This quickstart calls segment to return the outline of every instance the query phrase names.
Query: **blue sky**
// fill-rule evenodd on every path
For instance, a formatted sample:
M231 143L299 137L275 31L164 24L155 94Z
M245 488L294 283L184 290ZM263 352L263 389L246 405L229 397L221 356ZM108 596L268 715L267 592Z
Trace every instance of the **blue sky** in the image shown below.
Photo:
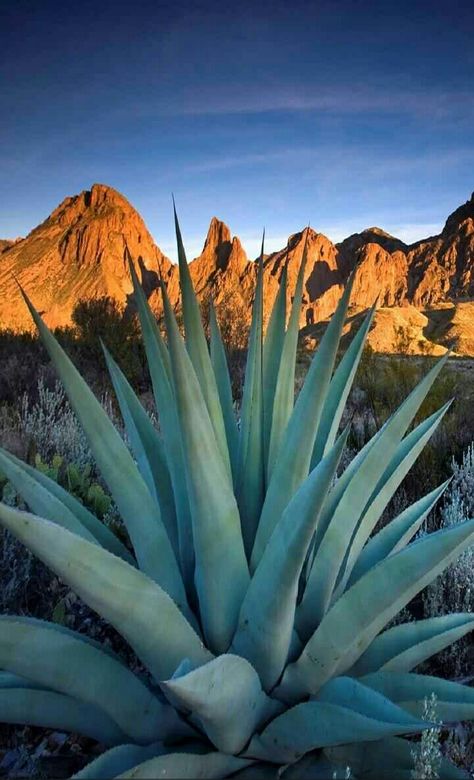
M225 220L253 257L257 252L261 229L265 224L269 249L281 248L289 234L309 223L335 240L375 224L410 241L439 231L448 213L469 198L474 186L474 46L474 3L470 2L375 2L336 0L325 2L261 2L257 12L252 2L224 3L86 0L73 3L24 0L2 0L0 13L3 38L0 50L0 237L23 235L45 218L63 198L101 181L119 189L141 213L159 246L173 258L175 254L171 213L171 191L175 194L190 258L199 252L212 215Z

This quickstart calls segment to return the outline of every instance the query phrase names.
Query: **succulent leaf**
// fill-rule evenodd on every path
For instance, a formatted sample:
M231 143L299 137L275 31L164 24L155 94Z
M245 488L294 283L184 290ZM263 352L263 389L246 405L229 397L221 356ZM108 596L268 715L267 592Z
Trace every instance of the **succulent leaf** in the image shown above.
M162 742L158 742L145 746L139 746L135 744L121 744L111 748L94 760L89 763L81 770L72 776L72 780L108 780L148 760L166 752Z
M295 706L273 720L259 736L254 737L245 754L251 757L262 758L279 763L291 763L299 759L302 755L315 749L350 742L377 740L387 736L419 732L428 723L414 717L372 690L354 681L349 681L354 684L346 691L346 695L328 696L326 700L312 700Z
M349 432L348 427L334 447L306 479L292 498L275 529L252 578L241 608L238 628L232 644L234 651L248 659L259 673L264 688L269 691L277 682L287 661L293 629L299 579L307 553L325 497L335 473Z
M210 655L195 632L173 600L152 580L117 557L46 520L4 505L0 503L0 523L22 542L72 588L82 599L120 631L157 680L168 679L183 657L188 657L197 666L210 659Z
M106 745L113 745L123 742L125 736L116 723L109 718L104 712L91 705L77 700L70 696L51 691L25 688L16 688L0 689L0 721L6 723L39 726L84 734Z
M35 477L34 469L28 470L25 464L0 448L0 467L2 472L21 494L23 498L34 511L63 527L97 545L97 539L64 504L44 487Z
M452 722L472 719L474 715L474 689L466 685L427 675L408 673L387 672L379 671L363 677L361 681L364 685L368 686L418 717L422 717L423 713L425 700L433 694L436 696L436 717L445 722Z
M157 502L153 499L126 446L99 402L48 329L27 297L23 294L45 346L66 390L69 400L83 427L96 461L126 524L140 568L159 583L171 596L181 602L186 599L183 583L176 559L162 520Z
M415 428L398 446L394 457L390 463L379 484L379 490L372 496L357 525L340 570L340 579L333 593L332 600L336 600L346 587L353 568L372 532L381 517L383 512L408 472L439 425L452 402L449 402Z
M404 548L408 542L412 539L420 528L424 520L442 495L451 481L447 480L438 487L405 509L396 517L384 526L380 531L370 538L362 550L353 568L348 583L349 587L371 568L388 556L397 552Z
M268 456L267 473L269 483L273 470L294 405L294 395L296 360L302 297L303 293L304 274L306 268L308 231L306 231L302 260L298 274L288 326L284 338L279 360L278 372L275 383Z
M305 695L316 693L322 685L334 675L344 673L354 664L388 622L419 592L451 563L474 541L474 519L457 526L431 534L413 543L400 552L387 558L360 578L329 610L310 639L297 662L287 667L277 695L291 701L296 701ZM391 582L391 588L376 587L379 582Z
M252 762L249 760L217 752L204 754L172 753L151 759L118 776L118 780L128 778L136 780L148 780L152 777L169 777L175 780L218 780L233 774L243 767L249 766Z
M225 652L229 647L237 622L238 614L249 580L248 567L244 550L238 509L229 472L224 464L195 371L183 343L165 290L162 288L166 322L184 456L192 520L196 564L195 581L204 633L210 648L214 651Z
M137 276L132 260L129 257L129 267L134 289L134 296L138 311L154 395L164 442L167 461L173 487L176 511L181 570L188 594L192 590L194 571L194 553L192 535L192 526L185 474L183 454L175 399L173 392L172 375L168 351L166 347Z
M0 667L29 679L34 683L93 705L107 714L120 728L122 732L142 744L169 736L174 730L179 732L179 721L173 709L162 704L141 681L120 662L99 649L69 633L58 632L40 625L3 617L0 620Z
M217 443L223 461L230 474L230 462L223 416L216 383L203 326L198 302L195 293L186 257L176 210L173 202L175 224L183 315L186 338L186 347L196 374L208 411L214 431Z
M413 742L397 737L393 737L374 742L359 744L349 744L338 747L326 748L324 752L328 758L343 767L350 766L356 777L372 780L383 778L387 780L413 780ZM468 780L469 774L443 758L439 768L440 776L445 780Z
M434 430L447 409L447 405L418 427L403 445L399 447L402 438L441 368L441 360L424 378L388 422L372 446L343 494L317 550L307 582L305 593L298 612L297 627L303 637L307 636L321 621L329 606L338 575L347 555L347 577L362 547L396 488L422 447ZM377 494L372 506L359 523L367 503L367 497L386 473L387 477ZM350 540L350 550L348 554L348 540Z
M353 383L363 350L374 316L376 309L375 304L369 311L340 362L331 381L321 418L321 422L317 434L312 457L312 467L314 467L333 444L337 434L345 406Z
M264 452L266 483L270 475L268 470L270 439L274 416L274 399L280 364L285 342L286 319L287 270L288 252L280 279L279 287L272 310L263 345L263 400Z
M283 705L264 694L259 677L251 664L237 655L225 654L182 676L161 683L162 689L174 705L192 713L193 719L206 734L215 747L225 753L237 754L244 748L252 735L262 724L283 710Z
M90 540L94 539L106 549L135 566L134 558L118 538L82 504L56 482L41 471L21 461L12 454L0 448L0 462L2 470L23 496L32 510L53 521Z
M250 558L263 502L265 481L264 464L263 394L263 353L263 262L264 242L262 238L262 247L258 265L255 295L242 401L238 463L236 485L236 495L239 507L244 545L247 557Z
M256 568L275 526L294 493L307 476L309 471L314 443L335 360L339 342L352 288L353 278L351 278L339 303L336 312L327 328L312 362L288 423L275 463L263 506L251 559L251 572Z
M412 755L413 743L399 737L392 737L376 741L359 744L355 743L349 743L345 745L327 747L323 754L340 766L350 766L353 773L357 772L356 777L369 778L382 777L388 779L393 777L397 780L408 780L412 776L414 763Z
M211 300L209 309L210 317L210 345L211 361L214 372L222 410L231 465L234 482L236 477L239 439L233 404L231 386L227 359L213 303Z
M377 671L409 672L419 664L442 650L474 629L474 616L469 613L454 613L446 615L397 625L389 629L378 636L361 656L351 670L351 674L358 676Z
M125 424L127 434L140 471L152 496L157 500L160 508L161 516L177 559L180 559L176 514L172 486L163 444L160 436L133 390L118 366L104 345L102 345L109 372Z

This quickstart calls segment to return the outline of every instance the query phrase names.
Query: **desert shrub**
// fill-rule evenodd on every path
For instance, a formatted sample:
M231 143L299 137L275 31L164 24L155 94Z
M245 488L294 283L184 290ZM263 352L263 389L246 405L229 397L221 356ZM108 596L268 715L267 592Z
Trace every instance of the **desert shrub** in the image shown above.
M434 780L440 776L439 772L442 760L442 756L440 744L440 728L433 727L422 732L420 741L412 751L414 766L412 773L413 780ZM424 699L423 719L433 723L437 723L436 712L437 696L433 693L430 697Z
M46 351L37 336L29 333L18 334L10 330L2 330L0 334L0 353L2 364L2 370L0 374L0 402L14 406L25 392L31 395L35 392L39 375L45 375L49 373L47 369L49 362Z
M463 552L453 564L424 591L423 598L424 611L427 617L433 617L455 611L472 613L474 605L474 548L471 547ZM464 522L474 516L474 442L466 449L460 464L453 460L452 465L453 478L447 493L441 513L441 527L448 528ZM438 657L438 662L445 667L446 673L450 678L461 678L469 672L472 655L472 640L464 638L442 652Z
M145 359L136 316L127 310L111 297L104 297L94 300L79 301L72 312L72 320L74 331L74 347L73 354L77 365L83 375L89 377L100 393L110 386L101 343L101 339L114 355L134 387L142 388L148 385Z
M37 452L45 462L51 462L55 455L64 458L70 463L76 463L80 468L91 462L92 456L82 429L66 398L64 390L60 382L56 380L53 388L49 389L40 377L37 387L37 401L32 401L26 393L22 398L20 413L20 430L33 441Z

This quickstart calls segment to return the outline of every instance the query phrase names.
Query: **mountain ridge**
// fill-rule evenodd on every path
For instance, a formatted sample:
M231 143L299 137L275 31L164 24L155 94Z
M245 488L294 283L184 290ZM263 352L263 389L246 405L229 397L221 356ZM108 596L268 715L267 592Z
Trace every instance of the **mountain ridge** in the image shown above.
M407 244L376 225L351 235L336 244L323 234L309 227L291 234L285 247L264 256L264 318L268 320L284 264L288 274L288 305L293 294L305 240L308 246L300 324L309 334L313 326L333 313L349 275L354 270L355 277L351 303L353 312L366 310L377 298L381 310L392 310L392 314L377 314L379 323L384 320L387 334L396 319L415 331L413 351L417 351L416 342L424 342L421 352L445 350L448 344L431 342L425 335L430 332L429 310L434 307L455 308L474 296L474 192L472 197L449 215L440 234ZM29 316L19 299L14 277L24 286L49 325L55 327L69 324L74 306L80 299L92 299L108 295L125 305L130 300L131 284L124 256L126 248L140 268L150 303L158 315L161 309L158 278L165 280L172 305L179 307L179 281L177 268L156 244L139 214L122 194L108 185L94 184L90 189L64 199L47 218L22 239L0 241L0 328L31 329ZM201 254L188 264L198 296L203 299L211 295L217 305L231 305L248 319L255 289L256 265L249 259L239 239L222 220L212 217ZM465 354L472 341L458 334L454 339ZM376 337L377 321L371 336L373 343L385 343L384 350L391 347L386 338ZM464 305L461 320L466 323L467 310Z

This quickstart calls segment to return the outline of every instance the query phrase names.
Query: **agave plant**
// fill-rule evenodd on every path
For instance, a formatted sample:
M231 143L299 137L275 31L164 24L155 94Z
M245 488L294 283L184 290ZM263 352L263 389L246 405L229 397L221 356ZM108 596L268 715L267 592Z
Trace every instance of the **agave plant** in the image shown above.
M459 684L414 672L419 664L474 628L474 615L456 614L389 626L402 608L474 541L474 520L411 541L447 484L429 492L375 534L377 522L396 489L445 414L448 404L412 429L412 421L447 358L440 359L387 422L336 479L349 429L339 431L343 411L375 310L370 311L336 368L336 357L351 294L352 278L320 343L296 402L293 391L306 247L287 322L287 281L285 268L265 336L263 332L263 246L258 268L240 422L236 422L225 353L215 313L211 308L209 350L176 219L185 340L181 336L163 284L162 290L167 339L163 339L130 259L130 268L160 423L158 433L116 363L103 347L133 454L26 297L32 315L128 531L128 546L54 481L2 450L0 465L35 514L0 505L0 522L125 637L144 668L136 675L110 649L77 632L37 619L4 615L0 623L0 720L76 731L94 738L108 748L76 777L278 777L343 777L348 765L354 777L380 777L385 766L391 777L411 777L412 759L410 736L428 727L422 717L425 698L436 694L437 716L445 721L474 718L474 690ZM464 776L446 761L440 771L446 777Z

